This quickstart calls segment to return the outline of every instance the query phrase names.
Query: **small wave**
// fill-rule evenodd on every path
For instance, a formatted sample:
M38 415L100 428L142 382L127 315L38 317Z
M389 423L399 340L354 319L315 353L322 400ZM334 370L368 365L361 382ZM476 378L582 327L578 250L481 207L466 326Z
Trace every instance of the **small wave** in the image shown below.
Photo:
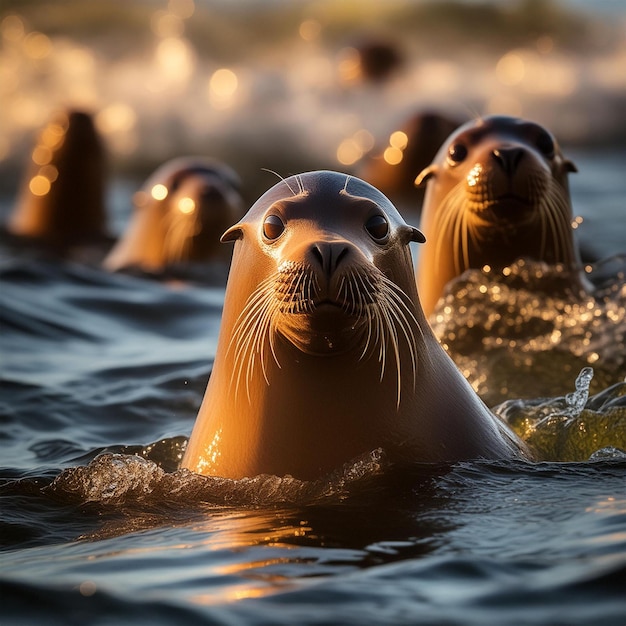
M576 390L562 397L507 401L495 407L494 412L507 422L529 445L538 459L554 461L617 460L626 458L626 382L618 383L594 396L588 397L593 372L592 368L583 368L576 381Z
M167 503L172 506L182 504L187 507L192 502L219 505L300 504L311 503L328 498L342 499L354 485L378 475L385 465L384 453L377 449L352 461L327 477L316 481L304 481L288 476L261 475L237 480L201 475L183 469L168 473L154 461L137 455L105 453L99 456L86 466L71 468L64 471L45 489L46 493L63 500L84 503L97 503L102 507L116 506L126 503Z

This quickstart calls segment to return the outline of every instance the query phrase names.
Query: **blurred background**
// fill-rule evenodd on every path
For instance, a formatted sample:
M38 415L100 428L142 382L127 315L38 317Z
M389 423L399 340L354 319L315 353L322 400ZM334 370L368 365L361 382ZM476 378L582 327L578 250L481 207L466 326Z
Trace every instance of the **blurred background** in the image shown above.
M121 180L140 181L166 159L185 154L209 155L226 161L242 176L249 201L276 181L261 168L273 169L283 175L316 168L350 171L370 152L383 149L392 132L417 111L430 110L463 121L481 114L498 113L523 116L546 125L566 147L606 149L626 144L626 8L622 0L442 0L148 0L89 2L82 0L3 0L0 11L0 193L5 205L14 195L37 133L56 109L70 106L92 112L107 148L114 194Z

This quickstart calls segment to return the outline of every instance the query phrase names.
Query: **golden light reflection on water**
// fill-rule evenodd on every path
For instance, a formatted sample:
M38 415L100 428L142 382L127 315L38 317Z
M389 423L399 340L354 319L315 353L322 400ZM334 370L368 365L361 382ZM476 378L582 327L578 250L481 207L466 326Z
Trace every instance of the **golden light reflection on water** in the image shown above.
M297 537L303 537L313 531L306 520L293 521L282 527L277 527L277 521L280 517L279 512L254 515L226 516L220 523L220 532L215 533L215 520L211 520L204 525L195 526L194 530L201 532L207 530L212 533L202 544L210 550L228 550L236 553L242 548L258 545L270 546L286 553L295 548L290 542ZM272 556L264 559L250 560L246 558L225 564L207 567L207 573L220 576L237 577L233 583L218 589L212 588L210 593L193 595L189 598L194 603L202 605L220 604L238 601L242 599L264 597L285 590L286 586L295 585L293 578L280 572L281 565L287 567L294 561L288 556L278 556L272 550ZM302 562L301 554L297 562Z

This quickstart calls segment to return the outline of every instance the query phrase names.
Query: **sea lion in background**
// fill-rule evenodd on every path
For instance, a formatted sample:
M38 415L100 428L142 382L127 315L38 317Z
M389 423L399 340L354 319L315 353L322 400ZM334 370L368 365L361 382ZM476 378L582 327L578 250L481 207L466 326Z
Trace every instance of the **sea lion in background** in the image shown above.
M360 179L336 172L318 171L290 177L268 190L238 223L227 230L221 241L235 241L214 368L181 465L200 474L237 478L265 473L313 480L372 450L383 447L391 461L442 462L476 458L507 458L523 456L523 445L483 404L434 337L419 304L409 243L424 240L419 230L407 225L390 201L376 189Z
M75 109L54 114L39 136L31 156L31 161L14 209L8 220L6 227L10 234L48 246L57 252L62 253L73 247L101 242L107 238L105 200L105 149L90 114Z
M219 244L219 238L226 228L243 215L243 202L240 192L240 181L236 173L224 164L207 158L191 157L180 157L167 162L157 169L134 197L134 213L123 235L104 261L104 267L112 271L128 268L157 272L169 266L183 263L224 259L223 249Z
M354 44L353 50L355 50L359 77L362 81L366 81L374 83L382 83L391 78L391 76L401 68L404 62L404 57L397 44L397 42L382 38L369 36L362 38Z
M429 316L448 282L468 269L487 266L499 270L522 257L553 264L561 264L572 272L572 291L585 289L584 280L577 271L580 261L572 230L572 211L566 174L576 171L575 166L563 156L554 137L543 126L516 117L488 116L465 124L455 131L442 146L431 165L421 172L415 181L416 185L427 184L420 225L429 242L420 250L417 266L417 283L424 312Z
M415 212L417 217L424 198L424 190L414 185L415 177L432 162L442 144L459 125L458 121L433 111L425 111L414 114L399 128L390 133L388 144L374 151L363 158L357 166L356 174L377 188L390 198L395 205L402 207L403 216Z

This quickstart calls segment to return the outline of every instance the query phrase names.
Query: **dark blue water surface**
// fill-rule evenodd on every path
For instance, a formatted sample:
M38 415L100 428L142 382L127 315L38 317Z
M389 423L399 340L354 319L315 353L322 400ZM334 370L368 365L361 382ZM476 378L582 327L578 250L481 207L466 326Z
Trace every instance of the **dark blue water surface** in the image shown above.
M0 420L0 614L1 624L313 624L624 625L626 620L626 463L619 455L576 463L471 462L445 466L388 467L383 451L375 451L317 484L269 476L236 481L198 477L175 469L199 407L215 353L224 287L218 272L206 270L211 279L187 283L105 273L100 269L5 248L1 251L0 282L2 385ZM572 181L575 212L586 217L577 234L602 256L625 251L624 152L577 154L580 173Z

